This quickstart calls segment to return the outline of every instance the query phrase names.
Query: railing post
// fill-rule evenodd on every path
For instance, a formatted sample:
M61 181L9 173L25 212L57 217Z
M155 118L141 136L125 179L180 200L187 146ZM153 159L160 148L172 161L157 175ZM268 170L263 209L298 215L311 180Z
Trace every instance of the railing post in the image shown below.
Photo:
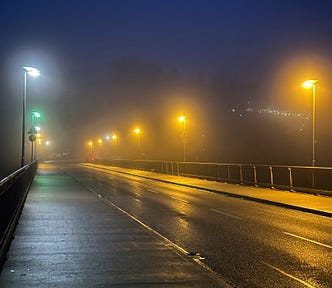
M255 164L253 167L254 179L254 186L257 187L258 187L257 176L257 172Z
M179 166L179 162L177 160L176 164L177 162L177 175L180 176Z
M241 164L239 165L240 171L240 184L243 184L243 176L242 165Z
M230 182L230 170L228 164L227 167L227 172L228 178L228 182Z
M270 165L269 169L270 171L270 176L271 188L274 189L274 180L273 173L273 169Z
M289 176L290 190L290 191L294 191L293 188L293 181L292 170L289 166L288 168Z

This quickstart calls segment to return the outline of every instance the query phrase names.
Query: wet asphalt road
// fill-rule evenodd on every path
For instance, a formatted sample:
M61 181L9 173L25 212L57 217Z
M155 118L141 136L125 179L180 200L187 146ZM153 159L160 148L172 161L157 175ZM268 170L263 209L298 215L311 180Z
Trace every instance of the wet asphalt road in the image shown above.
M84 186L124 210L187 251L198 253L205 258L203 262L208 265L211 269L238 287L332 287L332 219L325 217L229 197L217 194L136 177L97 169L69 165L61 167L63 171L72 176Z

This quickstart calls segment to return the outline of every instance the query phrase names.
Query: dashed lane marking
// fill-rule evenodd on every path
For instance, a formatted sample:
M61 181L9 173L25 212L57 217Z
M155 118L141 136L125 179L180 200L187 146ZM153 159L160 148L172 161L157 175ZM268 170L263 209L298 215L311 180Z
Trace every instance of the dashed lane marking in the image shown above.
M216 213L217 213L228 216L234 218L239 219L243 219L243 218L238 216L227 213L219 210L213 209L209 209L212 211Z
M171 198L178 201L185 203L190 203L188 201L183 199L171 196L169 197Z
M319 242L314 240L310 239L294 234L287 232L282 232L285 234L299 239L312 243L317 244L317 245L331 249L332 249L332 246L325 244Z
M302 284L306 287L311 288L316 288L316 287L296 277L282 270L281 269L274 266L263 261L262 262L263 264L280 273L283 275L288 277Z

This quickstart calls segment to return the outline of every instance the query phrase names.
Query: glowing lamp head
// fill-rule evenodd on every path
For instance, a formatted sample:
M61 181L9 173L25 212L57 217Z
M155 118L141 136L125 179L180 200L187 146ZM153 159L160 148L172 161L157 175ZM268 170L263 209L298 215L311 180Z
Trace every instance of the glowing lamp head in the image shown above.
M39 126L35 126L35 130L38 132L40 132L41 128Z
M112 139L115 140L117 139L117 135L112 135Z
M32 111L32 115L36 118L40 118L41 116L42 115L38 112L34 111L33 113Z
M102 144L103 140L102 142L102 139L98 139L98 143L101 144Z
M306 89L313 87L318 81L319 80L308 80L302 83L302 87Z
M25 67L22 67L30 76L35 77L40 75L40 71L38 69L31 67L27 66L23 66Z
M93 146L93 142L91 141L87 143L89 144L88 145L91 147Z
M180 116L179 118L178 116L178 121L181 122L185 122L186 118L185 116Z
M136 128L134 131L134 133L138 134L142 133L141 132L140 128Z

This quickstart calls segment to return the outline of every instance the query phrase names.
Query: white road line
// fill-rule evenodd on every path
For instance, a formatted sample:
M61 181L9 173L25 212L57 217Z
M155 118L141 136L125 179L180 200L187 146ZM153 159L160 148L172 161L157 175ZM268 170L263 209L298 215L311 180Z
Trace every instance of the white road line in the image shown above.
M146 188L147 191L152 193L159 194L159 192L153 190L147 189Z
M176 197L170 196L170 198L171 198L178 201L185 203L190 203L187 201Z
M262 264L263 264L282 274L283 275L284 275L292 279L297 281L307 287L312 288L316 288L316 287L296 277L290 274L289 274L282 270L274 266L263 261L262 260Z
M210 209L211 211L221 214L231 217L238 219L243 219L242 217L236 216L222 211L214 209Z
M189 252L158 232L137 218L121 208L112 202L104 198L100 197L99 197L101 200L106 202L136 222L141 225L145 228L161 238L162 239L168 244L187 256ZM199 259L193 258L192 258L195 262L208 271L215 275L219 275L218 276L220 283L221 281L222 287L229 288L233 288L233 286L231 285L223 279L221 275L218 274L207 265Z
M282 232L285 234L299 239L309 242L316 244L320 246L325 247L331 249L332 249L332 246L318 242L318 241L313 240L303 237L287 232Z

